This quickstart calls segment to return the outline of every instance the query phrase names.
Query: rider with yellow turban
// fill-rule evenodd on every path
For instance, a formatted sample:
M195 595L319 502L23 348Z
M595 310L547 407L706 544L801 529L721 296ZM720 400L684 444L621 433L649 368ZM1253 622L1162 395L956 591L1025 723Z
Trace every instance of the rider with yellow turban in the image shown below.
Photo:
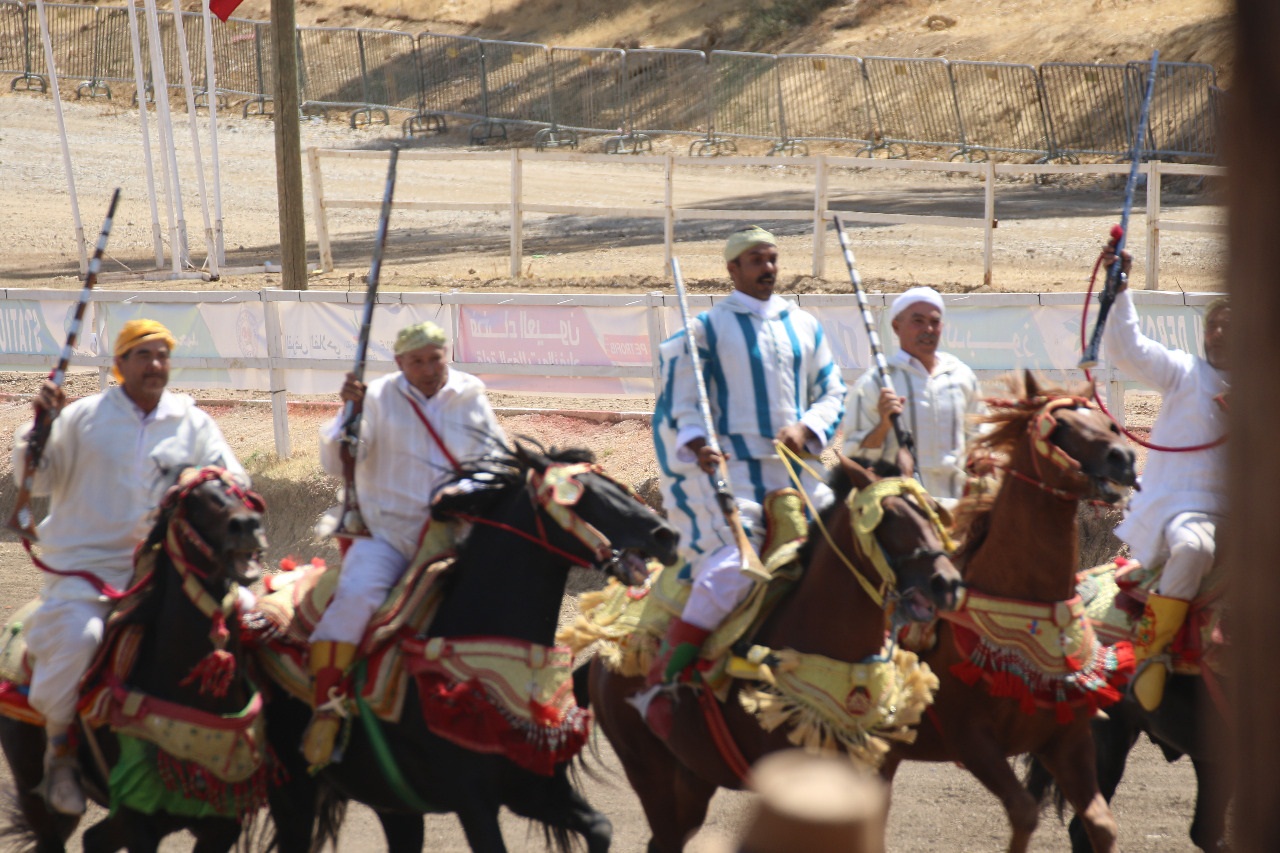
M148 517L168 484L186 467L219 465L247 483L247 477L212 417L195 406L193 398L166 390L175 337L155 320L139 319L125 323L115 338L113 374L120 384L67 404L63 390L47 380L33 401L37 409L54 412L54 420L35 479L34 494L50 496L48 514L38 527L42 563L54 571L47 573L39 607L26 623L26 638L33 665L29 702L45 719L47 742L44 780L40 789L52 810L68 814L82 814L86 806L74 753L67 740L76 711L78 682L96 654L111 604L87 575L120 590L127 587L133 575L133 552L148 531ZM21 476L31 426L28 422L15 436L12 461L15 477Z

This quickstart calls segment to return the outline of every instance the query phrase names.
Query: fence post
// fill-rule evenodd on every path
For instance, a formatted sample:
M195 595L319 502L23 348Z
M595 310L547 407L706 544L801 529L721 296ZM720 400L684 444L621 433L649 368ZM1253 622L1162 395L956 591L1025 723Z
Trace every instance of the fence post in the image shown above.
M1117 378L1117 372L1113 367L1109 372L1110 376L1106 392L1108 409L1112 412L1116 420L1122 428L1125 424L1125 390L1123 382Z
M664 189L664 272L670 268L674 250L674 227L675 223L673 182L675 165L673 154L669 153L665 155Z
M822 278L825 273L825 249L826 217L828 205L828 163L825 155L818 155L815 176L812 273L815 278Z
M994 230L997 225L995 214L995 164L989 158L986 162L984 193L984 286L991 286L993 277L993 246Z
M261 290L260 295L263 301L264 323L269 363L269 382L276 453L281 460L291 457L291 442L288 419L286 372L283 365L284 355L283 334L280 319L278 301L270 299L268 290Z
M660 345L667 337L665 325L663 292L659 291L649 291L648 296L648 305L647 318L649 342L651 357L651 365L655 397L661 393L662 383L660 349Z
M311 145L307 150L310 177L312 188L313 218L317 237L320 259L321 272L332 272L334 268L330 238L327 226L327 213L325 205L319 149Z
M1162 180L1159 160L1150 160L1148 164L1146 210L1147 241L1146 252L1146 290L1159 290L1159 256Z
M522 167L519 148L513 148L511 152L510 199L511 232L510 243L510 276L518 281L521 271L522 247Z

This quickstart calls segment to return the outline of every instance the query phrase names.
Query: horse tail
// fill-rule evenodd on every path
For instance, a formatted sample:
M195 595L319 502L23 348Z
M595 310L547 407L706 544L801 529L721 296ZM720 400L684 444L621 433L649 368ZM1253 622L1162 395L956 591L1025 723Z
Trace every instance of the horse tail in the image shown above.
M38 850L41 840L22 808L19 796L12 779L0 784L0 849L9 850Z
M348 800L330 785L321 781L318 786L316 806L316 826L311 849L315 852L326 848L337 850L339 833L346 816Z
M1027 790L1035 799L1037 803L1043 805L1046 799L1051 798L1060 821L1064 821L1066 800L1054 777L1040 760L1035 755L1026 755L1023 759L1024 766L1027 772L1024 778L1024 784Z

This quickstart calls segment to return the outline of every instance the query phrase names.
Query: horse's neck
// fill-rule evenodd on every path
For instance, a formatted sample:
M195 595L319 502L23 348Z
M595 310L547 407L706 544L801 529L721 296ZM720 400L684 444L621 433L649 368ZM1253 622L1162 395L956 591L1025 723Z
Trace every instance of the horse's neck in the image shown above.
M791 648L806 653L818 654L842 661L858 661L878 653L884 645L886 624L885 610L871 599L848 567L815 525L808 534L815 541L810 559L796 588L779 605L757 638L768 646ZM839 549L873 585L879 586L877 573L855 551L847 508L842 503L825 523Z
M430 635L448 637L476 635L509 637L543 645L553 645L569 569L563 559L538 545L501 530L476 525L452 571L449 588L429 629ZM521 493L503 503L495 514L495 520L536 535L531 508Z
M966 562L963 571L966 584L977 590L1002 597L1044 602L1065 600L1073 597L1078 561L1077 501L1063 499L1029 483L1010 477L1005 481L990 512L988 530L984 541Z
M218 697L200 693L200 678L195 678L187 685L180 684L201 661L214 651L211 619L199 610L182 589L182 581L163 554L157 561L156 569L158 605L153 619L146 626L137 661L129 680L130 686L162 699L213 713L232 713L242 710L249 698L249 687L244 674L238 626L234 611L227 619L229 635L224 649L236 659L236 675L226 696Z

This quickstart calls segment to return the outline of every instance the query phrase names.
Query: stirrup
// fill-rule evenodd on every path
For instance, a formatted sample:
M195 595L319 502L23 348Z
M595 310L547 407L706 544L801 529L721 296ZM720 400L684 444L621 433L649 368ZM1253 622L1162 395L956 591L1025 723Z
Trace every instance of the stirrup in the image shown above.
M348 697L336 688L330 688L328 701L315 708L312 718L303 733L300 751L308 762L311 772L315 772L329 764L340 762L343 756L345 744L339 744L339 738L351 715L347 705Z

